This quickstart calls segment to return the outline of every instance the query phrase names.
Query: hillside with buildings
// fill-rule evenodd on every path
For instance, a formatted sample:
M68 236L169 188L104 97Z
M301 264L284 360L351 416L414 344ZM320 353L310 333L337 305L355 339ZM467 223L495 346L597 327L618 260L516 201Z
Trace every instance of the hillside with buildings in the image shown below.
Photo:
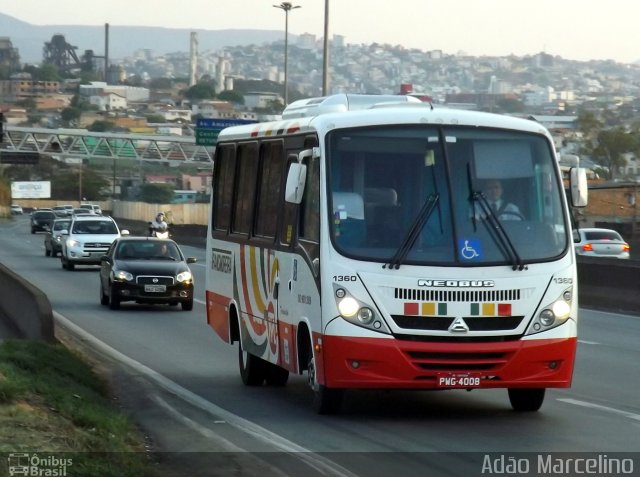
M160 44L151 49L131 41L129 51L119 57L113 49L106 72L100 55L93 57L91 67L97 80L82 85L77 78L54 81L35 81L27 71L20 70L22 54L11 36L0 38L0 73L14 71L0 79L0 108L9 124L53 127L91 127L97 123L109 123L110 130L136 133L193 135L195 118L231 118L260 121L277 118L283 107L284 43L280 32L276 41L248 44L248 39L235 45L207 48L203 33L182 31L171 52L163 52ZM619 129L637 138L640 121L640 65L603 61L574 61L542 52L524 57L476 57L435 50L419 50L384 44L349 44L344 36L334 35L330 42L329 93L413 94L438 105L516 115L536 120L551 130L559 153L580 154L585 164L619 180L639 181L640 163L635 151L626 151L611 172L585 153L585 138L578 121L580 114L588 113L598 120L602 129ZM320 95L322 91L323 40L309 33L290 37L288 55L289 100ZM611 202L619 215L634 214L636 210L622 204L615 197L603 200L597 208L605 214L611 213L606 204ZM71 123L63 117L79 98L86 107ZM202 84L211 86L211 97L189 97L190 88ZM75 44L74 30L64 31L68 41ZM94 31L94 41L101 42L99 29ZM82 69L82 65L70 65L70 70ZM224 98L230 92L233 99Z

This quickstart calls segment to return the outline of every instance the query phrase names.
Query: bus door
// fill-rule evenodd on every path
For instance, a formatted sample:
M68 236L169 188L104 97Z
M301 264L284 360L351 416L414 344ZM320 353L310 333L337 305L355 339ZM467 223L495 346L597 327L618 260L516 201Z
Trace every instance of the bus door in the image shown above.
M308 324L310 331L320 331L319 250L320 220L319 209L320 196L319 158L305 157L303 162L307 167L304 195L300 204L284 203L284 210L280 236L278 310L281 366L298 373L297 352L297 331L301 321ZM297 162L297 156L290 154L287 163L285 178L291 163Z

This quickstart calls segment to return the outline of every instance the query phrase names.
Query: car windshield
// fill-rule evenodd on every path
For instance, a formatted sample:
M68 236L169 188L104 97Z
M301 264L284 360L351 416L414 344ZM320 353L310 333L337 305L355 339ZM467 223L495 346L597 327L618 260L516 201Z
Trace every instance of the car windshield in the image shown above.
M115 255L115 259L126 260L159 260L178 261L182 260L182 256L176 244L172 242L165 241L161 242L151 241L124 241L119 243Z
M53 225L53 230L56 231L67 229L70 223L70 221L55 221Z
M402 125L332 130L327 137L328 183L328 207L332 240L337 251L352 258L398 264L474 265L507 263L514 266L555 257L566 251L569 243L563 206L563 195L551 142L537 134L479 128ZM499 184L503 203L492 200L491 190Z
M53 212L43 211L40 212L35 212L33 215L33 217L39 219L44 219L53 218L56 216L55 215Z
M117 234L118 232L116 225L110 221L77 221L79 222L74 222L73 226L72 233L77 234Z

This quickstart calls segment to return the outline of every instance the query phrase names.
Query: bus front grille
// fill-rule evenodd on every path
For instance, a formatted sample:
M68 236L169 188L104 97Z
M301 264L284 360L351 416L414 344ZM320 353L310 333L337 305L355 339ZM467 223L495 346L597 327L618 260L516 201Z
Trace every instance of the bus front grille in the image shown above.
M408 315L392 315L391 317L397 326L404 329L431 331L446 331L456 318L452 317L406 316ZM510 331L516 329L524 318L524 316L492 316L490 317L463 317L464 320L470 332L477 331Z
M418 289L410 288L394 288L394 298L401 300L436 302L494 302L507 301L511 302L520 300L530 294L530 290L517 289L499 290L447 290L422 288Z

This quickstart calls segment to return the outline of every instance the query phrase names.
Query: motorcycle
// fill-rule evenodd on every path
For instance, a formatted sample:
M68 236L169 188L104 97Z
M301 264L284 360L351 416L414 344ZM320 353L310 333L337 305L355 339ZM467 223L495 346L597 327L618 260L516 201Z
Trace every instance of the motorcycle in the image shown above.
M156 238L166 239L170 238L170 234L169 229L168 227L163 229L156 227L153 226L152 222L149 222L149 236L152 237L158 237Z

